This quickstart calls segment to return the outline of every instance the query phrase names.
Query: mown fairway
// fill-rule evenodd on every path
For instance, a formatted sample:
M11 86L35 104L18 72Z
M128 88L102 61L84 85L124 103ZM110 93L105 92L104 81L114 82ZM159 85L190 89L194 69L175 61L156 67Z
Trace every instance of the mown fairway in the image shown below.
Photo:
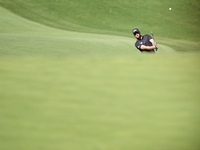
M200 108L199 95L200 85L199 20L199 1L195 0L189 1L160 1L156 0L148 1L108 1L52 0L22 0L18 1L12 0L0 0L0 106L0 149L5 150L52 150L141 150L198 150L200 146L199 142L200 136ZM135 40L132 36L131 30L136 27L141 28L142 33L148 34L153 30L160 50L155 54L141 54L134 46ZM172 10L168 11L170 6Z

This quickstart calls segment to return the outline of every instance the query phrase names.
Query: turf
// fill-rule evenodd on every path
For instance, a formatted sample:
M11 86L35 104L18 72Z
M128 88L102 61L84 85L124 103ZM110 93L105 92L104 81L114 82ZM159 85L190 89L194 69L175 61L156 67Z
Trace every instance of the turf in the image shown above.
M199 55L173 54L165 54L163 55L149 55L133 57L117 57L113 58L107 57L74 57L34 58L30 57L16 58L1 58L0 62L1 66L0 101L1 107L0 114L1 118L0 145L1 149L35 149L101 149L118 150L125 149L129 150L133 149L150 150L168 149L181 150L197 150L199 147L199 92L199 79L200 71L196 69L199 68Z
M72 1L68 0L26 0L22 0L18 1L14 0L8 0L0 2L0 6L1 5L18 14L19 15L31 20L44 24L58 28L76 31L82 31L104 33L116 34L130 36L131 30L135 27L140 27L141 31L145 33L142 34L149 33L152 29L156 34L157 36L175 38L188 40L193 41L200 41L195 37L199 37L200 32L199 31L200 22L199 21L200 16L199 7L199 0L192 0L188 1L182 0L168 0L164 2L159 0L155 0L151 1L145 0L140 2L139 0L128 0L124 1L120 0L101 1L95 0L83 0L85 1L75 0ZM171 6L172 10L168 11Z
M150 2L146 1L146 5L140 1L118 1L114 3L110 1L87 1L39 0L22 0L18 1L10 0L5 1L0 0L0 52L0 128L0 149L33 150L38 149L47 150L52 149L95 150L130 150L134 149L145 150L189 150L199 150L199 140L200 136L199 119L200 112L199 107L200 62L199 43L199 22L196 18L199 14L199 1L173 1L173 8L171 5L172 1L161 2L154 0ZM156 40L159 46L159 51L154 54L142 54L134 48L135 39L131 36L131 30L136 26L141 27L142 32L147 33L153 30L156 35ZM160 16L154 22L150 22L152 18L145 19L151 14ZM135 20L139 23L132 22L130 18L136 15L141 16ZM168 15L170 6L172 16ZM195 37L189 38L191 33ZM147 10L146 14L140 12ZM192 31L186 35L187 30ZM95 22L97 18L101 21Z
M177 0L168 0L164 2L157 0L150 1L146 0L141 2L139 1L126 0L126 2L120 0L110 1L86 0L85 1L75 0L71 1L67 0L21 0L20 1L10 0L5 1L1 0L0 5L20 16L25 17L26 19L59 29L82 32L114 35L124 36L132 38L131 30L136 27L140 28L142 34L150 34L150 30L154 32L156 40L161 44L167 45L178 51L198 51L199 46L200 34L199 28L200 24L199 19L200 15L199 8L200 5L198 0L183 1ZM169 7L171 7L172 11L169 11ZM178 40L176 44L174 40Z
M0 23L1 27L0 29L1 33L0 37L1 51L0 50L1 56L52 56L75 55L113 55L131 55L140 54L140 52L134 48L135 39L128 37L109 35L96 34L67 31L60 30L44 26L40 24L26 20L11 13L0 7L0 11L4 14L0 18L3 21ZM176 52L173 49L166 45L159 44L159 49L158 53L172 53ZM163 41L163 39L160 40Z

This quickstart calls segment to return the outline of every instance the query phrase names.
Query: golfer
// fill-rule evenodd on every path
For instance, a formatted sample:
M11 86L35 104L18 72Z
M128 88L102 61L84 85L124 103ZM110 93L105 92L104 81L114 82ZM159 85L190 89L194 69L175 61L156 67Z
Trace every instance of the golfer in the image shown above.
M143 36L141 35L139 29L135 28L134 30L133 28L133 32L132 30L134 36L136 36L134 37L138 39L137 40L135 44L135 47L141 51L142 52L155 52L154 50L158 51L156 50L158 50L157 44L153 38L149 35L147 34Z

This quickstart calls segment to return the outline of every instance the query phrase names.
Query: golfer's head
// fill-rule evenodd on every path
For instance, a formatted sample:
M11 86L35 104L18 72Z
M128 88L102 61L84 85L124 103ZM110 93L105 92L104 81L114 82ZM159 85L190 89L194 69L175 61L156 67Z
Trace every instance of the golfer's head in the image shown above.
M134 30L132 31L134 36L137 38L141 37L140 36L140 32L139 29L135 28L136 29L132 29Z

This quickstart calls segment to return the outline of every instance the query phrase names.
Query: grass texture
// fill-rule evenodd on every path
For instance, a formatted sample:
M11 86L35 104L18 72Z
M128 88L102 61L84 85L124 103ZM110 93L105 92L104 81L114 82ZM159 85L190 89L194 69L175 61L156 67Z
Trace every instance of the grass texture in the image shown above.
M162 55L151 55L127 57L117 57L113 58L107 57L74 57L34 58L30 57L20 58L2 58L0 61L1 66L0 101L1 109L0 114L1 118L0 145L1 149L35 149L87 149L101 149L118 150L125 149L129 150L133 149L150 150L168 149L181 150L197 150L199 147L199 137L200 133L199 124L199 79L200 71L196 69L199 68L199 55L171 54L166 54Z
M68 149L75 150L130 150L134 149L141 150L195 150L199 149L200 128L199 113L200 66L199 39L199 22L197 18L199 14L199 2L195 0L189 1L156 1L120 0L114 1L46 0L22 0L18 1L10 0L0 0L0 109L0 149L33 150L37 149L46 150L64 150ZM149 33L153 29L160 50L154 54L142 54L134 48L134 41L131 31L135 27L141 28L142 33ZM170 6L172 10L168 11Z

